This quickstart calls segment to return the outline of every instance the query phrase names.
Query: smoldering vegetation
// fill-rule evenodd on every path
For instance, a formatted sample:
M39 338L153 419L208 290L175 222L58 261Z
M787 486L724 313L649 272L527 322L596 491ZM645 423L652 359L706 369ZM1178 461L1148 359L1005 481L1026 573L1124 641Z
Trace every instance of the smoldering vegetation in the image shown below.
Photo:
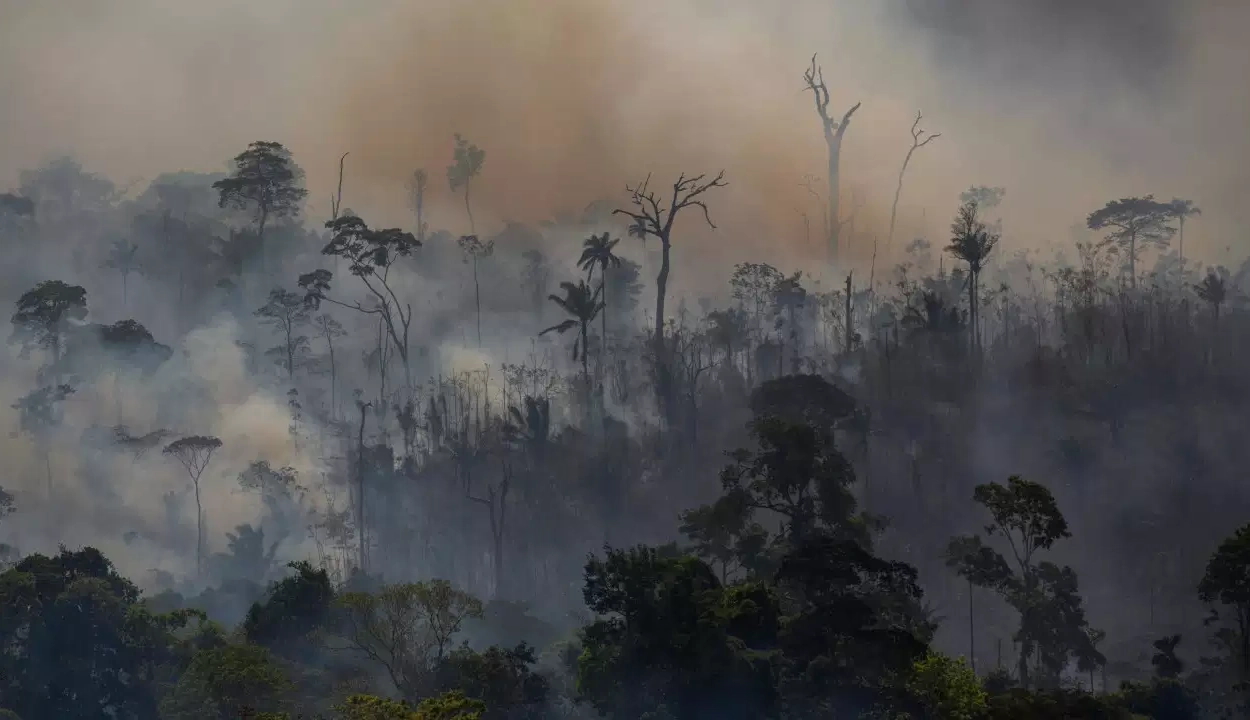
M1243 246L1246 97L1225 82L1250 64L1223 44L1247 13L1214 5L942 2L766 11L678 2L659 27L616 2L486 2L476 5L380 3L348 17L327 5L255 12L249 33L212 14L226 39L272 31L272 43L234 63L293 78L281 91L223 75L220 57L191 55L159 85L121 93L170 111L163 120L112 111L69 118L52 106L91 108L108 75L55 56L82 20L49 11L0 11L31 73L0 73L25 108L0 115L12 185L0 198L0 297L13 311L1 365L7 473L0 479L0 601L0 635L16 639L0 662L0 703L24 717L246 717L254 711L416 717L817 717L887 709L914 717L1048 717L1060 711L1202 718L1242 706L1249 665L1249 494L1244 487L1250 264ZM51 577L105 579L110 604L150 613L119 636L137 650L112 671L54 670L28 661L55 646L84 658L114 657L108 640L76 645L49 628L73 626L41 611L84 590ZM146 56L120 40L161 15L135 2L133 24L91 41L131 68ZM71 688L117 686L86 703L42 689L51 677ZM151 41L168 53L189 30L173 26ZM220 680L220 667L244 668L246 691ZM818 27L847 42L832 54Z

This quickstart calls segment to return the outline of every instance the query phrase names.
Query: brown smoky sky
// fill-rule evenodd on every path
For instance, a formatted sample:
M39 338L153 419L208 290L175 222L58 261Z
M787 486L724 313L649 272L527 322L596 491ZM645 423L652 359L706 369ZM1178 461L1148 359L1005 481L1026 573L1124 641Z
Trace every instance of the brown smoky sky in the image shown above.
M1068 229L1109 198L1145 193L1193 198L1205 209L1193 242L1215 262L1227 246L1237 246L1247 217L1250 53L1241 39L1250 28L1250 6L1229 1L1107 2L1099 13L1080 9L1092 3L881 0L747 2L699 0L216 0L0 0L0 185L15 185L17 170L67 152L124 186L173 169L217 171L251 140L278 140L289 146L308 173L311 218L324 218L340 155L348 151L344 202L375 224L410 224L405 185L416 167L430 172L434 226L467 232L467 222L444 177L457 131L486 151L485 169L472 188L479 226L541 221L605 198L624 202L624 186L652 175L655 187L667 187L677 174L725 171L731 186L711 198L715 235L690 217L680 228L691 248L724 250L708 257L801 263L818 246L820 205L802 186L804 176L822 173L824 146L801 71L818 52L837 112L863 101L847 134L843 166L844 211L862 203L857 223L865 234L851 254L865 260L869 231L881 239L916 111L924 111L923 128L943 136L914 157L902 197L896 247L923 232L939 243L961 191L972 184L1003 185L1008 248L1068 242Z

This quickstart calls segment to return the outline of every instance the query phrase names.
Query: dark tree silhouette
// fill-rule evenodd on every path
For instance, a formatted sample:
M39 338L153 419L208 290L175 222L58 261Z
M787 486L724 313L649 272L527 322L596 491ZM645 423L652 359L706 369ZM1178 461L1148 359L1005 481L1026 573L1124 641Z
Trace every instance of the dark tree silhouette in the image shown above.
M898 203L900 198L906 171L915 152L941 136L940 133L927 134L919 126L923 116L919 111L910 131L913 142L906 155L900 170L895 194L892 205L887 241L887 247L892 247Z
M1210 559L1198 588L1200 598L1206 603L1223 606L1232 617L1232 622L1229 628L1233 637L1231 645L1236 653L1242 681L1250 680L1250 524L1240 528L1230 537L1223 541Z
M87 316L86 290L80 286L73 286L57 280L48 280L40 283L34 288L24 293L17 301L17 311L12 318L14 331L10 341L20 343L23 355L34 349L46 349L50 354L48 367L55 367L61 358L64 335L71 321L82 320Z
M973 499L989 511L992 521L985 532L1007 544L1012 562L985 544L978 535L952 538L946 553L948 564L973 584L988 588L1000 594L1020 615L1020 626L1015 639L1019 643L1018 680L1026 688L1031 687L1030 661L1034 660L1047 672L1047 682L1056 683L1070 656L1074 654L1084 666L1106 662L1094 647L1095 634L1086 622L1074 570L1037 559L1037 553L1050 548L1059 540L1070 536L1067 523L1049 490L1041 485L1013 475L1005 485L993 483L976 486Z
M405 369L406 389L411 393L412 385L409 336L413 315L411 304L401 302L390 282L390 270L399 259L410 256L421 244L413 235L395 228L379 230L370 229L360 217L348 214L326 223L332 234L332 239L322 250L322 254L343 258L349 262L349 272L359 278L376 303L372 306L366 306L357 301L347 302L328 297L333 275L329 270L320 269L300 276L298 285L305 291L305 300L314 310L324 301L368 315L378 315L398 352Z
M674 223L680 211L689 207L700 207L710 228L715 228L703 197L709 190L727 186L723 170L709 181L703 174L691 177L681 175L673 185L671 198L665 202L649 189L650 177L639 186L627 189L635 210L617 209L612 213L628 216L632 221L629 231L632 236L644 239L649 236L658 238L661 244L661 267L657 277L655 326L652 340L658 378L657 391L664 406L672 409L672 378L664 340L665 304L671 269L671 235Z
M338 382L338 372L334 342L336 338L342 337L347 334L340 323L328 313L322 313L313 318L313 324L319 337L326 342L330 376L330 398L331 416L337 420L338 414L337 388Z
M1157 652L1151 657L1151 663L1155 670L1156 676L1167 679L1173 679L1180 676L1184 669L1184 663L1177 657L1176 650L1181 641L1182 636L1178 634L1159 639L1154 642L1153 646Z
M842 142L853 115L860 107L862 103L857 103L845 112L840 121L829 113L830 94L823 78L823 69L817 65L815 53L811 61L811 66L804 74L805 88L813 93L816 111L821 121L827 150L828 232L828 249L830 261L835 258L839 249L839 236L841 224L840 205L840 159Z
M481 241L477 235L468 235L460 237L458 244L463 254L466 263L471 263L473 273L475 306L476 312L476 326L478 346L481 347L482 342L481 327L481 301L479 275L479 260L492 256L495 248L494 240Z
M204 513L201 494L201 477L211 460L213 453L222 447L222 441L216 437L206 436L188 436L171 442L162 450L163 454L174 458L183 466L193 486L197 511L197 572L202 573L204 556L204 532L203 527Z
M44 459L47 493L50 501L53 496L50 441L49 433L62 423L62 404L75 391L73 387L64 384L40 388L19 399L11 407L19 411L19 430L30 436L38 447Z
M281 143L264 141L250 143L247 149L233 159L235 169L232 175L213 183L212 187L219 192L219 206L254 211L257 230L257 237L262 249L262 261L266 227L270 219L298 216L301 203L307 195L307 190L302 186L303 172L293 161L289 152Z
M1183 264L1185 258L1184 241L1186 220L1191 217L1202 215L1201 209L1195 205L1194 201L1185 199L1173 198L1168 204L1171 215L1178 223L1178 255Z
M1102 208L1089 214L1086 222L1089 229L1108 231L1099 247L1121 252L1130 274L1130 286L1135 289L1137 285L1137 263L1146 246L1166 247L1176 230L1167 224L1175 215L1171 204L1157 202L1152 194L1142 197L1125 198L1109 202Z
M1228 272L1224 267L1218 268L1209 268L1202 282L1195 285L1194 289L1200 299L1204 301L1211 307L1214 321L1218 325L1221 309L1228 297Z
M19 195L5 192L0 194L0 211L17 216L34 216L34 202L29 198Z
M971 327L971 346L975 352L981 349L979 317L980 276L986 262L999 240L999 236L991 231L978 218L978 204L974 201L970 201L962 205L951 227L951 239L947 249L950 254L967 264L969 271L968 286L969 320Z
M607 347L607 274L611 268L621 267L622 260L612 252L620 239L612 239L606 231L601 236L593 234L583 242L583 250L577 265L587 271L587 283L593 279L593 272L596 267L600 270L599 292L604 301L604 311L601 316L602 352L600 366L606 361Z
M593 319L603 310L604 306L600 298L600 289L592 290L583 279L576 284L569 282L562 282L560 286L565 296L550 295L549 299L557 305L571 317L554 326L545 329L538 334L541 336L554 331L561 334L576 328L580 332L572 347L573 361L581 360L583 367L583 381L589 389L588 350L588 328Z
M267 325L280 334L283 340L282 344L270 350L266 354L275 357L277 364L287 372L288 379L293 380L296 365L309 350L309 341L307 336L299 334L301 330L308 325L312 308L306 303L304 295L281 288L274 288L270 293L267 303L253 313L263 324Z
M470 191L471 181L480 174L485 158L485 152L469 142L458 133L454 135L455 147L453 153L453 163L447 167L447 175L451 191L456 192L463 188L464 203L470 226L470 235L477 235L470 200Z
M121 280L123 293L123 308L128 308L128 277L132 274L139 271L141 267L137 259L138 246L125 239L117 239L111 246L102 267L113 270L118 273Z

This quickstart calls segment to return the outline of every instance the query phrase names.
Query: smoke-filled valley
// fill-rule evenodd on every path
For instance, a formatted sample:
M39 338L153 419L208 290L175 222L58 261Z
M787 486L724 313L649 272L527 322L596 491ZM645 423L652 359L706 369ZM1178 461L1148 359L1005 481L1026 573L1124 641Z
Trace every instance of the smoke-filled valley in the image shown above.
M1250 708L1250 490L1246 489L1250 250L1245 244L1250 54L1241 49L1250 10L1219 2L798 2L772 9L742 0L536 0L214 3L68 0L0 8L0 291L12 319L0 365L6 471L0 483L0 718L817 718L1220 718Z

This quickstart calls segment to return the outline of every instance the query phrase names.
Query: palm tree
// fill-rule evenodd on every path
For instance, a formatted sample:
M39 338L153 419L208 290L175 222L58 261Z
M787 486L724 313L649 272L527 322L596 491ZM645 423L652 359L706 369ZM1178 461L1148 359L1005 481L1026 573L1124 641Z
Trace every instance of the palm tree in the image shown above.
M573 344L572 356L575 361L580 358L582 362L584 379L589 386L588 360L586 351L588 338L588 326L603 309L604 305L600 299L602 287L593 291L584 279L576 284L568 281L562 282L560 286L564 293L564 297L550 294L549 299L558 305L571 317L556 325L548 328L538 334L541 336L553 331L562 334L574 328L579 328L579 337Z
M1194 288L1199 298L1206 302L1212 307L1214 322L1218 325L1221 307L1227 299L1227 280L1228 272L1224 267L1208 269L1207 275L1201 283L1195 285Z
M115 271L120 275L123 293L123 310L128 306L128 276L141 268L136 257L139 247L125 239L116 239L110 248L102 266Z
M1178 252L1179 258L1183 264L1184 258L1184 235L1185 221L1189 217L1201 215L1201 209L1196 206L1192 200L1187 200L1175 198L1168 204L1172 216L1176 218L1178 222Z
M971 344L974 352L980 349L978 296L980 274L989 256L1001 237L990 231L978 217L978 205L974 199L965 203L961 206L951 227L952 236L947 251L958 259L967 263L969 270L968 288L969 294L969 320L971 327Z
M599 291L604 300L604 307L606 311L606 272L609 267L621 267L622 259L613 253L614 247L619 243L619 239L610 238L609 233L605 231L601 237L593 234L583 242L583 251L578 262L578 267L587 271L587 283L592 279L594 269L598 267L600 271ZM601 318L602 352L600 363L601 367L606 358L607 348L606 319L606 312L603 312Z

